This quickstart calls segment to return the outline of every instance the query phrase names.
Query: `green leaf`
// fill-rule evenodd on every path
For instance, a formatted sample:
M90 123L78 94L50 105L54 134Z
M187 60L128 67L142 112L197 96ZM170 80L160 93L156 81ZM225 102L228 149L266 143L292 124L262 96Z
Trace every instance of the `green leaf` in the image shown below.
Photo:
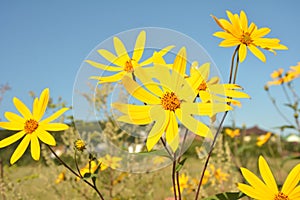
M83 177L83 178L87 179L85 178L90 178L92 174L90 173L85 173Z
M236 200L241 198L245 196L247 196L241 192L223 192L225 193L220 193L210 197L203 199L206 200Z
M187 159L187 157L185 158L177 164L176 168L176 172L179 172L183 166L185 162Z

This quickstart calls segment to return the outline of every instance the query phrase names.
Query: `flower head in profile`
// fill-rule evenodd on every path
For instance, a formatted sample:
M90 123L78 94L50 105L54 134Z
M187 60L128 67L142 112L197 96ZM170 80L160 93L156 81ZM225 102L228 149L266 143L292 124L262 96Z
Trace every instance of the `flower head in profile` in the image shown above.
M129 77L125 76L122 81L125 88L133 97L141 102L142 105L117 103L113 103L112 106L123 114L117 120L127 123L141 125L146 125L155 122L147 138L146 145L149 152L165 133L166 141L173 151L177 149L179 144L178 121L188 129L196 134L204 137L212 135L211 131L208 126L194 118L193 115L204 116L212 116L217 113L232 109L231 107L226 104L206 102L205 103L193 102L197 95L181 73L186 66L185 50L183 47L177 55L171 69L163 65L155 64L151 67L145 68L137 68L135 71L136 76L141 84L133 80Z
M240 135L240 129L236 129L232 130L233 129L226 128L225 131L225 133L231 137L232 138L233 138Z
M296 165L290 172L285 181L281 189L282 190L278 190L277 184L271 171L266 161L263 156L259 156L259 169L262 180L257 177L256 175L249 170L245 168L241 168L241 171L245 180L250 184L238 183L238 189L248 196L254 199L261 200L295 200L300 198L300 189L298 185L299 181L300 173L300 164Z
M122 41L117 37L113 38L114 47L117 55L114 54L107 50L103 49L98 50L99 54L113 65L107 65L90 60L85 61L94 67L113 73L113 75L107 76L93 76L89 78L99 80L99 83L114 82L121 81L122 77L129 73L130 74L134 73L135 67L148 65L153 62L151 57L143 61L141 59L143 55L146 39L146 31L141 31L138 36L136 40L132 56L130 57ZM163 56L175 46L167 46L157 53Z
M101 171L102 171L108 168L115 169L119 168L120 166L120 162L122 159L121 157L117 157L111 156L108 154L106 155L104 155L106 156L99 159L99 160L101 163Z
M257 140L256 145L260 147L268 141L272 134L271 132L268 132L265 134L257 137Z
M291 81L292 80L299 77L300 75L300 62L297 62L299 63L295 66L291 66L289 71L287 72L287 76L290 77Z
M240 11L240 15L236 14L232 14L230 11L226 11L229 21L225 19L219 19L214 16L212 16L216 22L224 31L214 33L214 36L224 39L219 45L222 47L226 47L239 46L238 54L240 62L242 62L245 60L247 53L247 48L258 58L265 63L266 59L265 56L258 47L272 52L276 52L273 50L285 50L289 48L281 44L279 39L275 38L263 38L272 30L266 27L262 28L258 28L252 21L248 27L248 20L246 15L244 11Z
M190 71L190 76L186 78L186 79L194 90L196 91L200 98L204 102L212 102L231 103L236 105L240 105L240 102L233 98L250 98L249 95L241 91L238 91L243 88L236 84L223 84L219 83L221 79L217 76L210 78L210 63L206 63L198 67L198 62L193 62Z
M9 122L0 122L0 127L8 130L19 131L11 136L0 141L0 148L8 146L22 138L22 140L14 152L10 160L10 163L13 164L23 155L30 142L31 155L34 160L39 160L40 156L40 147L39 140L49 145L54 146L57 144L54 138L48 131L60 131L68 129L68 125L61 123L51 123L63 114L69 108L63 108L59 110L50 116L44 119L42 119L47 107L49 99L49 88L44 89L39 98L34 98L32 113L28 108L22 101L15 97L13 98L13 102L16 108L21 115L16 114L11 112L5 112L5 117Z

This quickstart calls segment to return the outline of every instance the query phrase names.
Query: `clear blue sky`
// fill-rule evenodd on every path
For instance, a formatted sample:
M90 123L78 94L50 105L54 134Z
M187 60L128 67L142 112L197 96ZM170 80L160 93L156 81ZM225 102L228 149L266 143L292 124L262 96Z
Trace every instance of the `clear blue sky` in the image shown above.
M206 1L160 1L156 0L148 1L139 1L135 0L127 1L55 1L47 2L29 1L0 1L0 84L8 83L13 89L6 93L0 107L0 114L2 119L5 111L14 110L12 99L14 95L20 98L28 105L32 104L28 92L32 90L38 94L46 87L50 88L51 96L55 99L60 96L71 105L72 101L73 84L78 70L82 62L92 49L101 42L112 35L129 29L152 26L173 29L189 36L202 45L208 52L218 67L224 79L227 80L231 56L234 49L217 47L221 40L211 35L220 29L209 15L213 14L218 17L226 18L226 10L239 13L241 9L245 11L250 21L254 22L260 27L269 27L273 31L267 36L280 38L282 43L289 47L289 51L278 51L277 57L266 51L267 62L263 63L249 53L245 62L241 64L237 83L244 87L246 92L251 95L252 99L243 101L243 107L237 110L228 118L226 123L230 125L233 116L238 126L244 123L249 127L257 124L266 129L272 130L272 127L284 124L272 106L263 88L264 84L269 80L269 74L277 68L282 67L286 69L300 61L300 48L299 31L300 17L299 13L300 1L249 0L229 1L212 0ZM300 92L299 81L295 88Z

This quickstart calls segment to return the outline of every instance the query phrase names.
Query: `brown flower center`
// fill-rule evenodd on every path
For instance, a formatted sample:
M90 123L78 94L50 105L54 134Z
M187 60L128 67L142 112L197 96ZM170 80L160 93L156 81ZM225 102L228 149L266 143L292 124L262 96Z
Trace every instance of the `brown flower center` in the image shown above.
M124 71L129 72L133 72L134 70L132 62L134 60L131 59L125 62L125 64Z
M207 85L205 81L201 81L203 82L199 85L198 90L203 91L205 91L207 89Z
M241 40L240 38L240 42L248 46L249 45L254 41L251 39L250 33L247 32L243 34Z
M290 200L288 196L281 192L280 192L275 196L274 200Z
M161 99L161 103L164 109L167 110L174 111L178 108L180 108L180 101L174 92L166 92Z
M26 121L24 127L24 129L27 134L31 134L32 133L37 129L39 125L37 121L33 119L30 119Z

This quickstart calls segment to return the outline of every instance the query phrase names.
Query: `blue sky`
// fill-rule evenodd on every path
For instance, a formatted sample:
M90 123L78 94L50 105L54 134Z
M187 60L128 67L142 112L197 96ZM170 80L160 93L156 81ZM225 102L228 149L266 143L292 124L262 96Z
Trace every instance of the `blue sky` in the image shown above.
M267 36L279 38L283 44L289 47L289 51L279 51L276 56L268 52L264 52L268 60L265 64L249 53L246 60L240 65L237 83L244 87L246 91L253 99L242 101L244 107L236 109L226 121L229 125L234 118L238 127L245 123L248 127L257 125L270 130L274 127L284 123L271 104L262 86L270 79L269 74L274 70L280 67L287 69L292 65L296 65L300 60L300 46L299 33L300 15L298 15L299 1L276 1L272 0L260 1L256 0L224 1L217 0L203 1L160 1L156 0L148 1L65 1L45 2L37 1L0 1L0 8L0 58L0 84L8 83L13 89L6 93L0 107L0 119L6 111L14 109L11 99L16 96L23 100L27 105L31 105L31 99L27 93L32 90L38 94L46 87L50 88L51 96L55 99L60 96L71 105L72 99L73 85L80 65L93 48L109 37L120 32L135 28L148 27L161 27L175 30L190 36L205 48L216 64L225 80L227 80L231 56L234 48L222 48L217 45L221 40L212 36L214 32L220 30L211 17L211 14L221 18L226 18L226 9L235 13L244 10L250 21L255 22L260 27L269 27L273 31ZM283 102L281 90L271 89L278 98L278 103ZM300 92L299 83L294 88Z

